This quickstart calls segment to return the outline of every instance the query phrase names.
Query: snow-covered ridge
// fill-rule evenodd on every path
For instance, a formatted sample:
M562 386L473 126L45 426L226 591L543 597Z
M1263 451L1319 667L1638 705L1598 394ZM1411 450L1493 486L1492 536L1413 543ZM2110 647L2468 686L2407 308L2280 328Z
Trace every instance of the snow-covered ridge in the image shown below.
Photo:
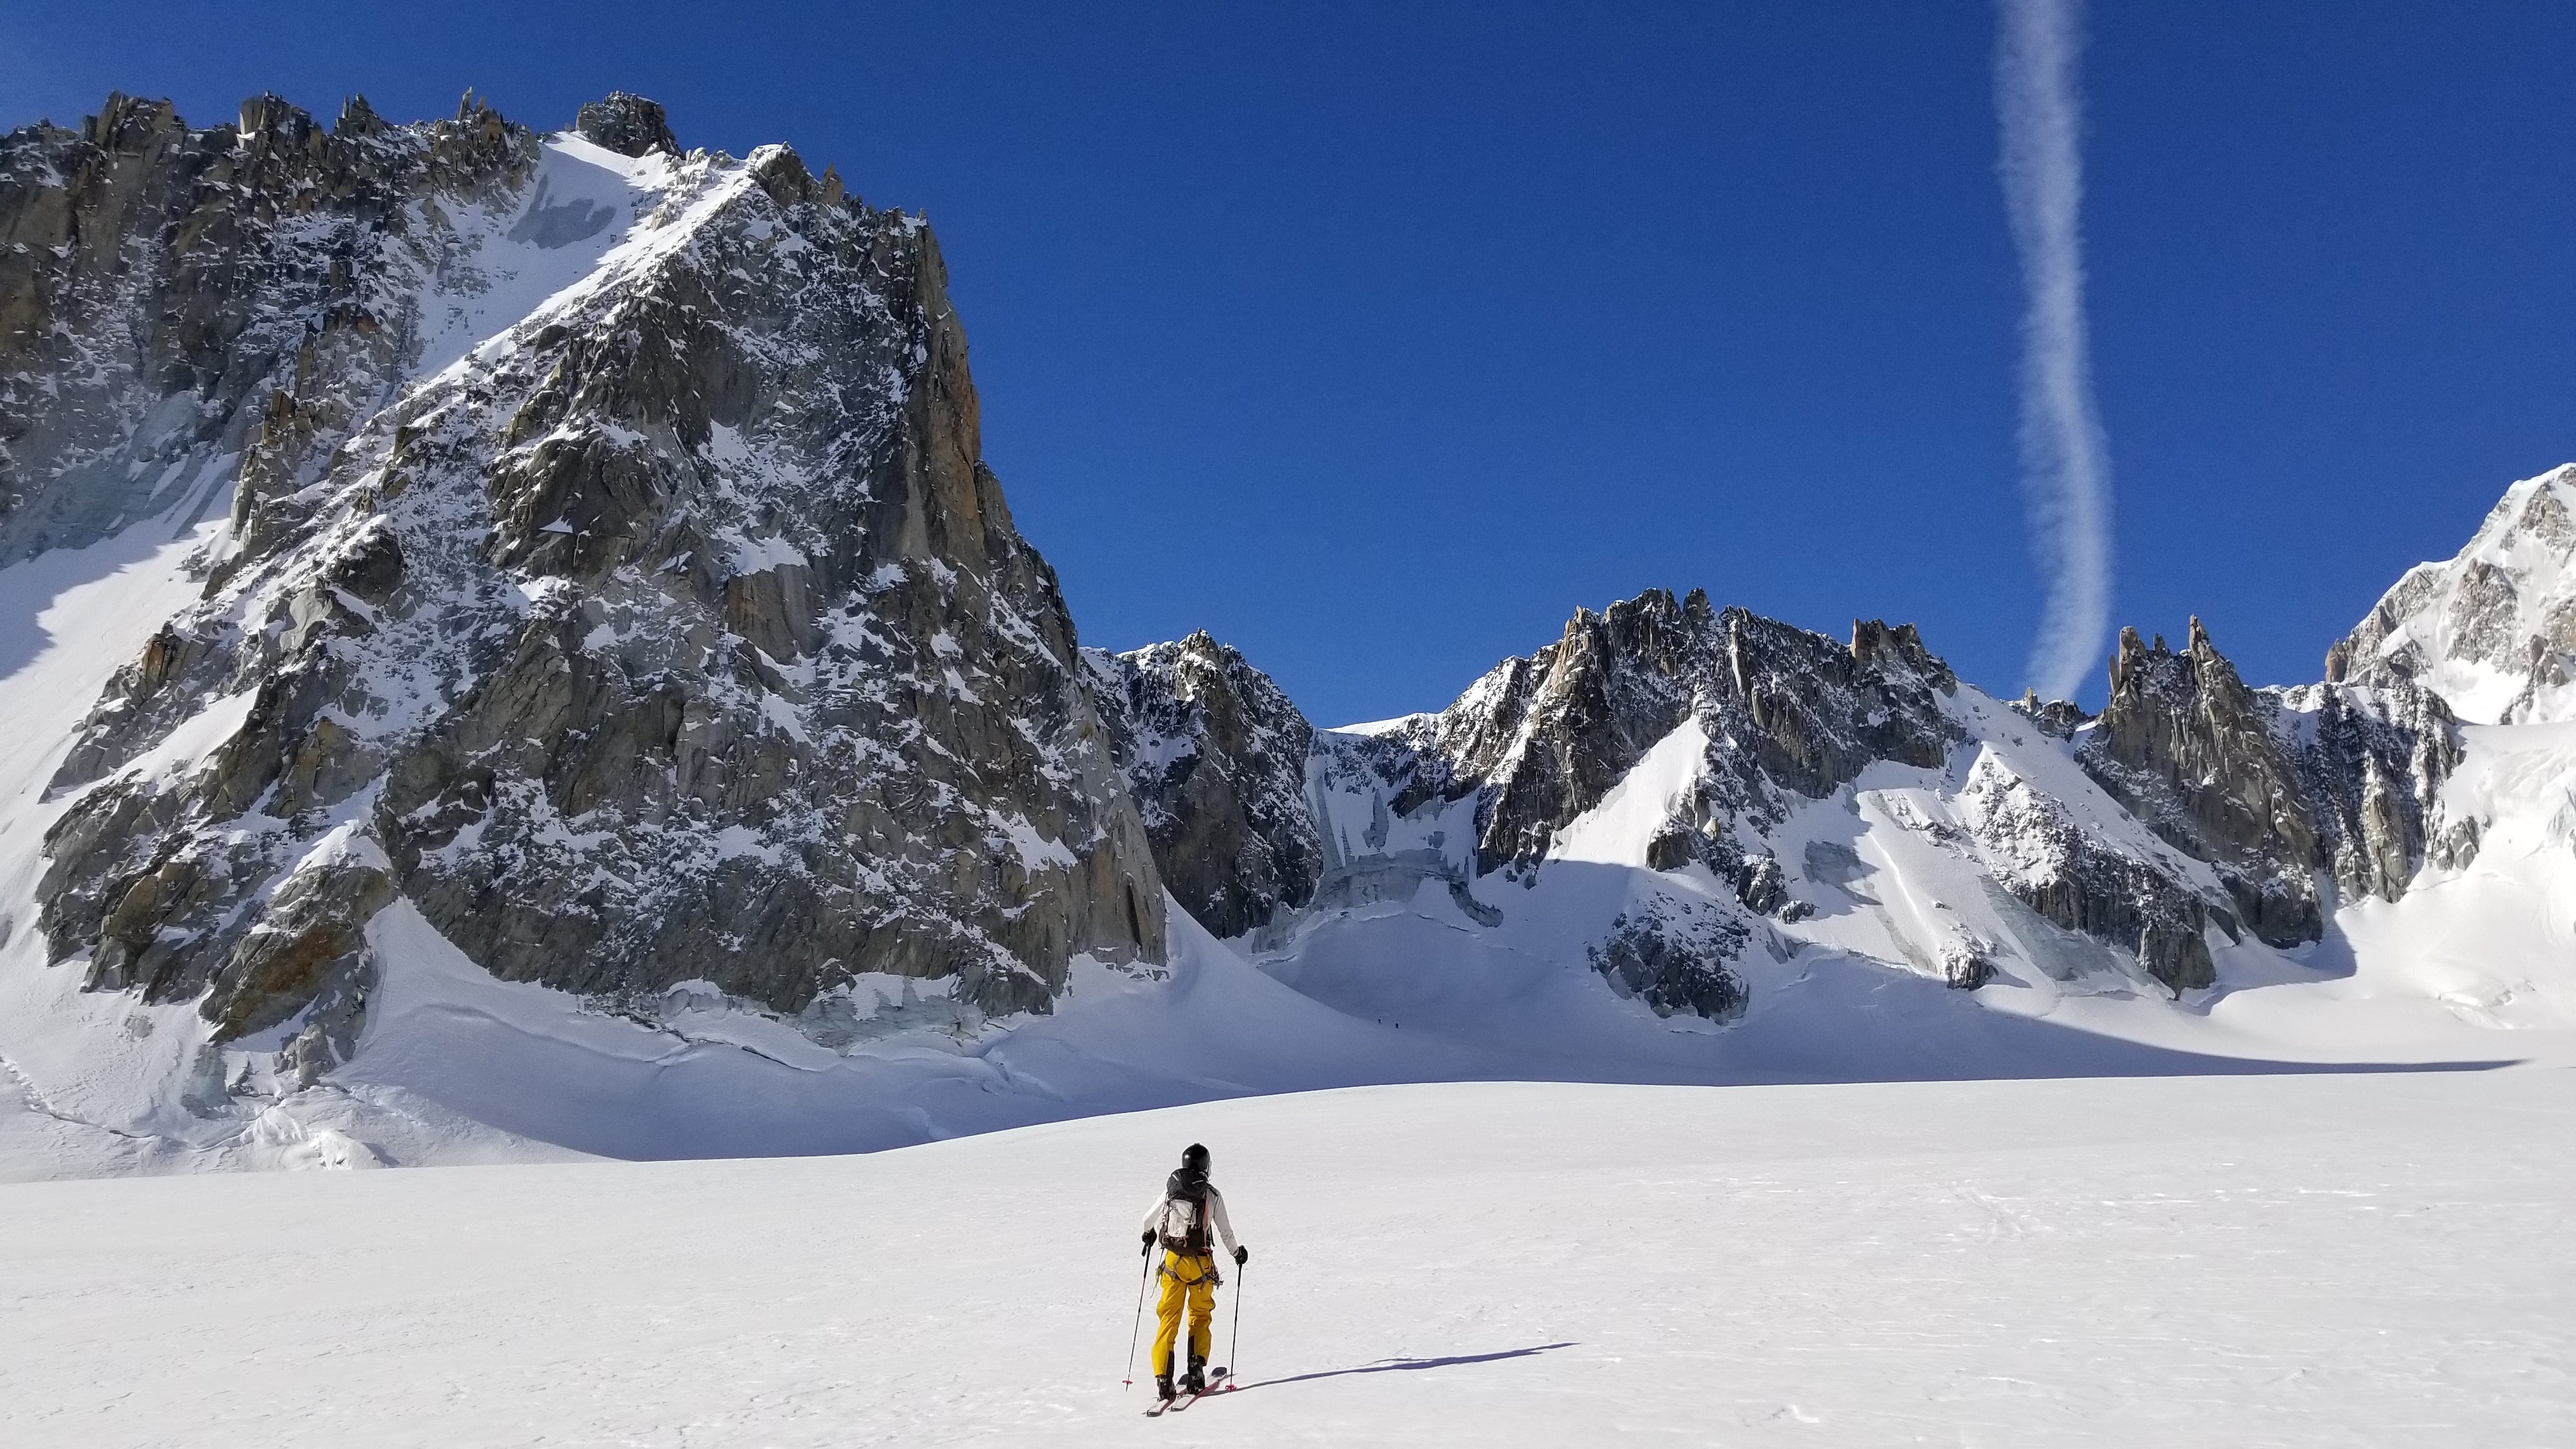
M2576 851L2553 847L2565 809L2543 777L2576 761L2553 736L2461 728L2439 695L2411 682L2248 690L2195 619L2183 651L2125 634L2104 716L2031 700L2011 708L1954 679L1911 631L1860 620L1847 645L1700 600L1653 594L1574 617L1558 645L1496 667L1443 711L1316 735L1307 793L1325 858L1312 899L1241 938L1265 972L1348 1013L1441 1038L1507 1045L1530 1063L1617 1059L1636 1080L2033 1070L2053 1056L2002 1019L2074 1030L2071 1050L2108 1068L2114 1039L2241 1057L2563 1051L2576 1016ZM2465 943L2434 954L2513 965L2423 974L2431 930ZM2453 788L2458 778L2492 779L2503 757L2529 791ZM2504 1022L2529 1033L2503 1045L2477 1038ZM1640 1015L1667 1022L1662 1042L1636 1036Z
M2404 678L2431 688L2464 720L2508 724L2576 719L2576 464L2513 484L2457 556L2411 568L2327 658L2327 679L2375 684Z

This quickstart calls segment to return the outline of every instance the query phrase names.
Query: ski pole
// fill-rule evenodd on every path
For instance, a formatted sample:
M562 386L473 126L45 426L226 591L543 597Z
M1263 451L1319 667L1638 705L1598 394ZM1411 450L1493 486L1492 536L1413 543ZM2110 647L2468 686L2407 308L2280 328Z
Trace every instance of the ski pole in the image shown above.
M1236 1304L1233 1314L1233 1324L1230 1337L1226 1388L1230 1391L1239 1387L1242 1381L1239 1351L1240 1317L1244 1291L1244 1282L1248 1272L1248 1263L1238 1263L1238 1274L1236 1282Z
M1146 1287L1152 1274L1151 1247L1148 1243L1145 1253L1145 1267L1141 1273L1135 1313L1131 1323L1131 1342L1125 1376L1122 1380L1122 1388L1133 1385L1133 1360L1141 1326L1141 1309Z

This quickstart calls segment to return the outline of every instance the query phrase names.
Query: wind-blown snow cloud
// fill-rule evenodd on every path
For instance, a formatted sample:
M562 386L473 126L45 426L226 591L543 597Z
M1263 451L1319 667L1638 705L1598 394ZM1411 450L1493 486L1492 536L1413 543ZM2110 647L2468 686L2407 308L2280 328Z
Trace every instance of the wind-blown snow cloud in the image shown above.
M2045 698L2071 698L2100 656L2107 635L2112 577L2109 463L2092 386L2079 223L2081 198L2080 107L2075 91L2080 0L1998 0L1999 26L1994 65L2001 144L1999 174L2025 285L2019 440L2032 550L2049 588L2027 670L2029 685Z

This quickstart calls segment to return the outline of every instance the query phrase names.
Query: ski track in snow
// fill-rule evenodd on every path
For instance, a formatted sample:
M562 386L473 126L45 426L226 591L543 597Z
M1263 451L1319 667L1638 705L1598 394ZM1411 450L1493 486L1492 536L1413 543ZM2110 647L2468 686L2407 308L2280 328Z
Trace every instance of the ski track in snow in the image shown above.
M0 1440L87 1445L761 1445L1441 1443L2547 1445L2576 1420L2576 1244L2566 1233L2576 1075L2523 1071L1728 1088L1465 1084L1327 1091L1091 1119L859 1157L127 1179L0 1188L14 1231L0 1241ZM1253 1261L1219 1296L1217 1362L1241 1287L1243 1389L1145 1427L1146 1383L1119 1388L1138 1273L1131 1224L1181 1143L1207 1140Z

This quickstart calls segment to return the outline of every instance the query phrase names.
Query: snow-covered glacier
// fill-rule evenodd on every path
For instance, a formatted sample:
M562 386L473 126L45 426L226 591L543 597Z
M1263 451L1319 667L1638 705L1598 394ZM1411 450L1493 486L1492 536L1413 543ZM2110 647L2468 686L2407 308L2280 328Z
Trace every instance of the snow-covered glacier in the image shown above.
M1357 1084L1507 1079L1681 1084L2292 1071L2340 1065L2576 1061L2576 729L2568 714L2571 469L2518 484L2457 559L2412 570L2306 685L2249 687L2204 628L2121 638L2104 712L1980 692L1909 626L1863 620L1832 636L1661 590L1574 615L1557 641L1499 665L1439 712L1319 729L1248 659L1205 634L1120 655L1089 649L981 455L977 400L934 235L777 146L740 158L683 149L657 105L619 94L542 135L469 98L452 119L396 126L353 101L330 128L271 96L213 128L120 96L77 129L31 126L0 141L0 1176L867 1150L1126 1109Z
M1552 1083L1444 1083L1205 1102L853 1156L18 1184L8 1189L0 1325L12 1347L0 1434L14 1443L329 1446L529 1443L1108 1446L1164 1438L1239 1446L1667 1443L1872 1449L1891 1444L2547 1445L2565 1437L2576 1248L2563 1227L2576 1169L2550 1133L2576 1105L2568 1072L2417 1072L1712 1088ZM1139 1419L1150 1381L1121 1386L1141 1265L1129 1224L1182 1143L1207 1142L1250 1263L1227 1271L1213 1347L1243 1387L1153 1426Z

